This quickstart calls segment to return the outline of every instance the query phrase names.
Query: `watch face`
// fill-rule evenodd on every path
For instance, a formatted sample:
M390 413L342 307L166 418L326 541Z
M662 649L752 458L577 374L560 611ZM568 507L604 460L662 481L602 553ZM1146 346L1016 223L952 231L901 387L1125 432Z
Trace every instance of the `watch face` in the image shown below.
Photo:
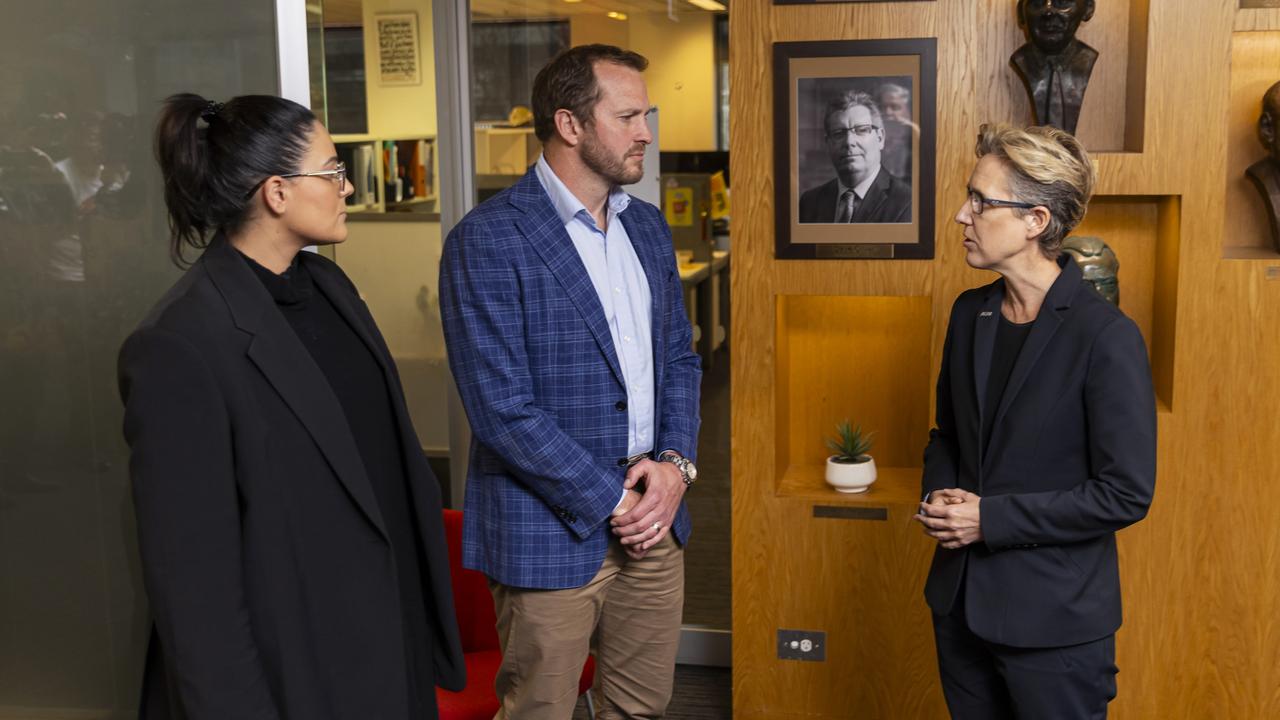
M690 480L697 480L697 469L693 462L686 460L685 470Z

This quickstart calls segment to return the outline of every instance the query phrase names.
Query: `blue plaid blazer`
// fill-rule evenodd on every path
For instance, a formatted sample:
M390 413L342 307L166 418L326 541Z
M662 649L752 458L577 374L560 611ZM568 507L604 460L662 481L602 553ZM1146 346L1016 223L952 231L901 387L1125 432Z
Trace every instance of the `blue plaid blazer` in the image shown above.
M600 302L585 267L532 168L519 182L474 209L447 235L440 271L440 303L450 365L473 431L464 506L463 563L498 582L515 587L548 589L581 587L601 568L611 534L607 520L621 496L628 442L624 379ZM700 360L694 351L668 225L657 207L634 198L620 217L643 267L651 290L655 388L655 446L694 458L699 421ZM687 506L681 506L672 528L677 542L686 543L691 527Z

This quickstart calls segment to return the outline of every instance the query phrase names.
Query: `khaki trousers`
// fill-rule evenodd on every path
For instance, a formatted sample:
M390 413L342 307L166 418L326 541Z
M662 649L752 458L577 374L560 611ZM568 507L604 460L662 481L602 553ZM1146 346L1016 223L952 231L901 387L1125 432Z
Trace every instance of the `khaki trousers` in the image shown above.
M494 684L501 706L494 720L570 720L576 703L579 679L589 651L594 650L597 663L593 694L599 720L662 718L670 699L681 624L684 584L683 551L669 534L640 561L629 558L616 538L612 539L603 565L595 577L583 587L559 590L538 590L514 588L490 581L503 660Z

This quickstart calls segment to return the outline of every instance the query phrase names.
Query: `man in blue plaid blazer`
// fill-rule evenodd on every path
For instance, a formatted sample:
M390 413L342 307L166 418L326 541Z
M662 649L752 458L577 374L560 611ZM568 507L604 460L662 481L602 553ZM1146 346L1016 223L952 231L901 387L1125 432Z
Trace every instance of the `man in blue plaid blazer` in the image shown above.
M463 562L490 577L504 658L496 680L502 718L568 720L577 698L578 676L594 640L598 667L593 695L603 717L662 717L670 697L683 601L683 548L691 529L683 495L694 479L700 373L668 228L660 211L620 189L642 177L644 148L653 140L645 121L649 106L643 79L644 57L611 46L591 45L566 50L538 74L534 89L535 129L545 153L519 182L470 212L446 239L441 268L441 306L450 364L473 430L465 501Z

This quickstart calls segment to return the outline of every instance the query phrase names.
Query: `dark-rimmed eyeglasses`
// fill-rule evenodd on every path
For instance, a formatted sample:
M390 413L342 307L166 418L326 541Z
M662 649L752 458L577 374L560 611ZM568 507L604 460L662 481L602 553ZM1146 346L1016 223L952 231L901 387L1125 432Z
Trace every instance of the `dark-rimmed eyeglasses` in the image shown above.
M866 137L881 128L872 124L859 124L851 127L842 128L829 132L825 133L825 139L829 142L833 143L846 141L850 133L858 137Z
M1015 201L988 198L984 196L978 191L968 188L968 200L971 213L976 216L981 215L987 206L996 207L1003 207L1023 209L1032 209L1039 206L1033 204Z
M334 169L316 171L292 173L278 175L278 177L284 178L307 177L324 177L331 178L338 185L338 194L341 195L346 187L346 166L344 162L338 162ZM265 178L254 185L252 189L246 194L246 198L252 196L257 190L269 178Z

